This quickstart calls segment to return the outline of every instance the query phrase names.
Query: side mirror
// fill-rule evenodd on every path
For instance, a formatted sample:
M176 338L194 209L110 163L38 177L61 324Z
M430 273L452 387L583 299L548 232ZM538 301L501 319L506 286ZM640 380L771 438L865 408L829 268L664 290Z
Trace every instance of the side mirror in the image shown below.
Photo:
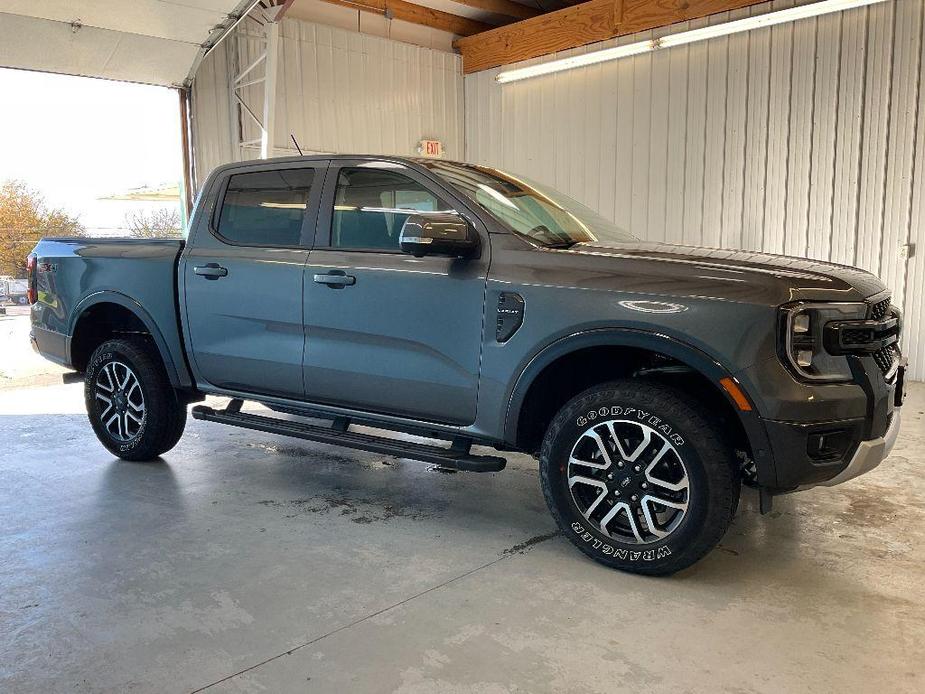
M451 213L413 214L408 217L402 226L399 239L401 251L419 257L427 255L440 255L456 257L466 257L472 255L478 247L478 235L459 214Z

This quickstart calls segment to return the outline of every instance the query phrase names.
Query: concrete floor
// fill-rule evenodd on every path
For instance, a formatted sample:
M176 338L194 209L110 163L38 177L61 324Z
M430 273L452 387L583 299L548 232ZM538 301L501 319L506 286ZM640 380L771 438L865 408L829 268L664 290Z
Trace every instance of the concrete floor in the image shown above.
M0 390L0 692L100 691L323 692L670 692L925 691L921 665L925 656L925 481L925 385L913 385L903 428L893 457L870 475L846 485L777 499L772 517L758 517L754 493L746 490L738 516L720 548L695 567L667 580L624 575L595 565L558 535L544 506L533 460L516 456L503 474L442 474L427 466L192 421L180 445L159 463L135 464L114 460L95 440L83 414L80 385Z

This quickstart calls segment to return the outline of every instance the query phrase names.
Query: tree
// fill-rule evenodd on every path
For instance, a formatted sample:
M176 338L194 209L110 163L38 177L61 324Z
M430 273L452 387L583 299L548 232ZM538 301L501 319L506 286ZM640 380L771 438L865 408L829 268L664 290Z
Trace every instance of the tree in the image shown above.
M43 237L82 236L85 230L77 219L67 214L62 210L49 208L42 195L19 180L9 180L0 185L0 275L11 275L18 278L26 278L26 258L39 240Z
M127 213L125 217L125 224L132 236L139 238L169 238L180 237L182 233L181 228L179 210L171 208L162 208L146 212L142 211L138 212Z

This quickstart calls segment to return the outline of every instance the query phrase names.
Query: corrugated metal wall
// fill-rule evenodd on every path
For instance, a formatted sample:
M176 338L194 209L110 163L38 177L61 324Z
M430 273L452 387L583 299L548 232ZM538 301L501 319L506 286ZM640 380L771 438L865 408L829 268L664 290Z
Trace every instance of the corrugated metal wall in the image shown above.
M303 151L414 155L421 138L442 140L448 157L463 158L463 82L460 56L333 27L288 19L281 23L278 67L276 128L273 140L276 155L295 154L289 135L294 134ZM199 182L218 164L259 156L258 149L239 150L237 109L231 109L230 72L248 66L263 50L259 35L260 28L247 23L207 57L198 71L193 88L193 130L196 176ZM262 111L262 86L245 87L245 101L260 116ZM244 142L260 136L255 124L246 116L242 122ZM248 79L263 74L257 69Z
M925 119L923 0L896 1L503 85L493 81L499 69L466 76L466 159L507 169L553 185L599 211L644 238L805 256L865 267L883 278L906 313L904 349L912 362L914 378L925 380ZM774 2L681 25L691 28L792 6L794 2ZM668 30L625 37L561 54L565 55L651 38ZM908 262L899 256L901 245L915 243L918 251Z
M190 113L194 177L193 186L196 191L212 169L221 164L238 160L235 143L237 137L232 126L231 98L229 88L231 57L230 37L212 51L201 64L196 74L191 94Z

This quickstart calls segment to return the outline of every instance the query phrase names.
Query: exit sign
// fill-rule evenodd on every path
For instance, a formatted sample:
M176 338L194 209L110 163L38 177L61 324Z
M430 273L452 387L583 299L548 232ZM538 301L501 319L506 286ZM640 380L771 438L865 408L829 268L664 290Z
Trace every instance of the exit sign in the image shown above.
M443 156L443 146L441 142L442 141L425 139L420 141L417 149L418 153L426 157L432 157L437 158Z

